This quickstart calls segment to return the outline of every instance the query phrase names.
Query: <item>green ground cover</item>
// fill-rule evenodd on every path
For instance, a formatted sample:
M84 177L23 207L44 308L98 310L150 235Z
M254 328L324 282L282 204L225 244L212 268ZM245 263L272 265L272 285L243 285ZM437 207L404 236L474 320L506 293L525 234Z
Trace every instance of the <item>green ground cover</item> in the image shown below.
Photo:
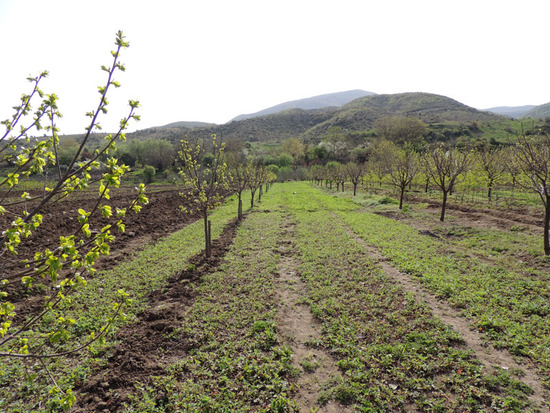
M276 313L277 304L274 280L278 270L279 255L275 252L277 242L280 238L282 216L270 199L271 191L262 200L262 207L249 215L240 227L233 245L218 270L203 277L196 287L197 297L181 326L179 334L193 346L186 357L168 367L164 377L158 377L154 386L142 389L134 398L126 412L189 411L218 412L278 412L295 411L296 407L289 397L293 390L292 378L297 372L291 365L291 349L283 344L277 332ZM156 401L158 394L167 394L167 400L161 409ZM270 208L269 213L264 212L263 208Z
M423 234L406 224L377 214L368 213L365 208L349 212L335 211L338 216L369 244L380 248L383 254L392 260L392 265L418 279L423 285L454 306L461 309L464 314L480 332L498 348L505 348L515 355L527 358L535 362L544 378L546 385L550 386L550 289L547 277L541 270L546 264L546 259L541 256L540 238L531 235L492 230L470 229L456 226L451 231L469 233L475 236L450 241ZM517 257L525 254L535 255L540 262L533 260L525 266ZM500 255L494 264L478 258L476 254L484 255L489 258ZM504 265L515 259L515 263L510 267ZM442 226L440 232L450 231ZM459 248L453 249L453 241ZM532 272L540 277L531 277Z
M287 187L285 204L297 220L296 239L303 261L301 275L308 288L308 296L303 299L311 306L312 313L323 323L323 338L320 344L332 352L338 360L338 365L344 372L343 379L330 384L321 400L332 399L355 406L358 411L407 411L413 409L424 411L522 411L528 409L525 396L531 391L503 371L491 376L484 375L482 367L457 334L432 316L428 308L418 303L371 263L359 243L349 236L332 214L344 217L360 215L359 207L348 200L329 196L305 185L295 184L291 193Z
M543 374L548 374L550 328L546 312L550 291L540 269L536 278L511 272L504 261L486 263L499 234L454 226L435 230L436 237L421 234L408 224L367 212L374 207L393 212L396 207L391 198L360 195L359 202L332 195L303 183L275 184L237 230L236 237L222 264L193 285L194 299L178 327L171 334L190 345L185 357L171 364L149 384L139 383L124 412L160 412L191 411L214 412L297 412L295 401L297 375L302 373L291 364L292 350L282 341L277 322L278 296L274 282L281 259L277 245L287 224L293 225L296 268L306 288L299 304L308 306L322 327L320 340L312 340L309 344L329 352L343 375L327 382L318 400L320 404L333 400L364 412L409 411L445 412L450 411L494 412L534 410L527 397L532 391L517 379L515 372L498 369L489 375L458 334L430 314L429 308L406 293L371 261L358 237L381 250L398 267L461 311L488 340L520 357L531 358ZM188 266L188 259L202 248L202 222L198 221L136 254L135 258L97 276L73 299L72 309L78 316L75 326L85 337L93 327L102 323L114 291L123 287L133 299L122 324L132 322L147 306L147 293L165 288L168 277ZM62 411L44 375L29 374L28 365L13 363L0 365L0 410L13 412ZM83 360L60 360L50 367L63 389L87 378L92 367L104 364L109 345L94 346ZM218 237L224 225L237 215L234 198L212 214L213 238ZM516 242L528 244L527 255L536 239L520 231L521 238L512 234L499 244L502 255L513 249ZM477 239L459 236L461 230Z
M122 263L110 270L100 272L73 296L68 315L77 320L71 330L77 331L83 342L87 340L90 332L105 324L108 318L113 312L111 306L117 299L117 291L122 288L132 300L129 306L125 309L126 317L118 320L114 328L107 338L107 343L112 344L117 327L135 320L135 316L147 307L146 297L149 292L160 289L169 277L186 267L188 259L203 249L203 222L199 220L153 245L149 245L135 255L132 260ZM63 409L60 405L61 394L53 397L47 392L54 388L43 371L37 375L35 371L40 369L37 364L12 361L0 365L0 411L24 412ZM76 382L83 381L90 371L90 365L101 365L108 346L99 343L86 352L82 359L57 359L49 367L62 390L74 387ZM227 223L236 216L237 206L236 200L233 196L211 214L212 238L217 238ZM76 346L73 342L67 344L67 348Z
M543 241L540 233L534 233L525 226L521 225L512 226L509 230L502 230L482 228L477 228L461 225L441 225L436 223L433 227L432 231L444 239L447 244L461 248L469 254L482 258L493 265L501 268L506 271L527 276L527 279L537 277L542 280L550 280L550 258L543 256Z

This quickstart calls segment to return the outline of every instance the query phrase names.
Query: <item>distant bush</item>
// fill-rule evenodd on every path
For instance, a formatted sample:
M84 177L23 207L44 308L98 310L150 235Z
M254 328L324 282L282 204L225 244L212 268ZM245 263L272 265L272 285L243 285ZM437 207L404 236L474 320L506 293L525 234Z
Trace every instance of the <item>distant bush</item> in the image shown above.
M154 176L155 178L156 171L155 167L154 167L150 165L146 165L143 169L142 172L142 174L145 180L145 183L152 183L154 180Z
M382 198L377 202L382 205L391 204L397 204L399 203L398 200L395 199L388 196L386 196Z

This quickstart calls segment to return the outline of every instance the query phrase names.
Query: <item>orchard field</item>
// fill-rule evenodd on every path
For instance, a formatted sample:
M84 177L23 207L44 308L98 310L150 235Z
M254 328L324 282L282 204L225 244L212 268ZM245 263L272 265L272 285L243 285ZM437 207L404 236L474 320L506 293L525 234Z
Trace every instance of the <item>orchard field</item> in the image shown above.
M97 324L101 325L116 290L123 287L132 299L125 320L119 320L105 343L98 341L81 354L54 360L49 369L62 390L72 388L77 400L69 410L76 412L240 412L253 411L276 412L384 412L393 411L460 412L550 411L550 301L549 262L542 254L541 228L518 217L450 209L445 222L439 222L437 210L426 203L414 203L399 211L393 199L360 191L355 197L349 192L333 192L302 181L274 184L239 224L235 221L237 202L233 196L212 213L213 255L208 261L202 257L202 224L175 212L182 199L167 191L154 192L136 222L137 228L121 242L117 258L99 262L100 272L75 294L67 311L76 314L72 332L85 334ZM67 409L36 361L11 362L0 365L0 410L9 412L60 411ZM158 238L160 229L173 234Z

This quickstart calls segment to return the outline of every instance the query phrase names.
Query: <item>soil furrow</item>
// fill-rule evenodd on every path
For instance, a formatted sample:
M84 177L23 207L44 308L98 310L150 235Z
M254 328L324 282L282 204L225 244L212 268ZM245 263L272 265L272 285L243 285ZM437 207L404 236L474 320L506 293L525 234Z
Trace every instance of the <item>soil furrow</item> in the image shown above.
M320 407L318 401L324 385L330 380L341 375L339 370L330 354L322 349L316 347L312 344L320 340L320 325L314 318L308 306L300 303L305 287L300 278L297 270L300 263L296 255L293 242L295 223L287 221L283 237L278 244L278 251L281 256L279 267L279 277L276 281L278 291L279 305L278 325L281 333L287 345L293 350L293 365L302 371L297 383L298 390L295 399L302 412L339 413L351 412L352 410L334 401Z
M139 319L117 331L116 338L119 343L114 347L106 365L97 371L77 390L81 395L71 411L80 412L112 412L119 411L130 394L134 392L136 384L141 383L146 385L151 382L153 376L161 376L167 366L186 356L189 347L184 337L180 337L177 332L188 308L192 305L195 295L193 289L189 286L190 282L197 282L203 275L217 270L233 241L238 227L238 222L234 220L224 228L223 234L212 242L212 256L206 260L204 251L189 259L189 268L173 276L164 288L151 294L149 308L137 317Z
M525 374L520 380L529 386L534 392L529 398L543 411L550 412L545 396L547 392L544 388L540 379L537 375L534 366L518 364L510 353L504 350L497 350L490 344L483 341L479 334L470 327L470 323L460 315L460 311L441 301L434 295L424 289L417 283L411 280L409 276L401 272L389 264L387 259L375 248L370 246L349 227L333 214L334 218L340 221L342 227L346 229L347 233L364 248L373 261L377 263L385 274L399 282L404 290L413 294L420 301L428 305L434 315L444 323L450 326L457 332L461 334L467 346L474 351L476 356L490 374L497 368L521 370Z

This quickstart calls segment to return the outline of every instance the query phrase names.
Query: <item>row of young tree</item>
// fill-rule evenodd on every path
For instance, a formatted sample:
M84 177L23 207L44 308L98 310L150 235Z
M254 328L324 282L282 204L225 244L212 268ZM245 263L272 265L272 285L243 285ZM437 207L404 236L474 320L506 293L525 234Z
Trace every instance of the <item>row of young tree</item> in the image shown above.
M341 164L337 162L330 162L323 166L315 165L310 168L310 178L319 184L324 183L331 188L335 184L337 190L344 190L344 185L349 181L353 186L353 191L355 196L359 184L367 177L377 180L380 185L385 182L395 186L399 192L399 208L402 209L406 191L414 184L423 185L426 193L431 186L436 188L442 193L440 220L444 222L448 199L459 184L465 185L484 186L489 200L493 197L493 191L498 186L507 186L513 189L522 188L538 195L544 208L544 253L550 256L550 135L542 134L529 136L522 133L514 144L504 147L488 147L473 149L459 148L441 142L420 153L407 147L399 147L392 142L385 140L380 140L374 145L366 162Z
M66 410L76 401L71 389L60 388L49 368L51 360L69 357L104 339L117 319L124 317L124 309L130 302L129 295L120 288L113 299L111 314L106 314L103 325L83 333L75 330L76 315L69 316L71 299L95 272L95 263L100 255L108 255L116 232L125 232L124 218L131 213L137 213L148 201L143 184L138 184L135 196L126 207L116 207L110 202L111 189L119 187L129 168L117 156L117 144L125 141L125 130L131 120L139 120L136 110L140 102L129 101L130 111L120 122L118 131L105 137L104 144L92 153L86 149L94 132L101 129L99 117L108 112L107 92L112 88L120 86L113 76L126 68L119 60L121 50L130 45L118 31L111 67L101 66L107 75L105 86L99 87L100 97L98 107L88 113L90 121L83 139L68 153L60 143L56 121L60 116L56 94L45 94L39 87L47 72L29 80L32 84L31 92L22 96L12 117L2 122L6 130L0 137L0 153L5 175L0 181L0 318L0 359L25 362L25 369L34 367L42 370L53 384L51 393L60 407ZM224 145L214 136L211 142L182 140L177 160L177 168L182 178L181 197L189 212L197 213L204 218L206 256L210 257L212 248L211 227L208 215L228 194L238 193L238 221L243 218L242 193L251 190L251 208L276 177L270 167L243 159L237 151L225 155ZM25 239L33 237L47 217L44 213L49 205L49 214L55 214L54 204L80 191L87 191L86 198L92 197L91 208L81 206L69 219L78 224L51 246L35 245L32 252L22 252ZM138 163L154 157L160 161L170 153L170 148L146 143L123 145L118 154L137 154ZM44 304L22 314L20 307L29 298ZM30 138L32 131L45 131L43 138ZM41 189L37 185L39 175L44 178ZM150 146L161 150L149 154ZM159 162L159 169L166 166Z
M197 212L204 220L205 252L207 258L211 256L211 225L208 217L210 211L220 204L228 193L236 193L238 201L237 219L242 221L243 215L242 193L246 190L250 190L251 196L251 208L254 208L254 201L258 192L258 200L261 201L262 194L277 177L268 167L259 163L254 163L245 158L233 152L226 157L224 144L220 142L214 134L210 143L200 140L193 142L186 140L181 141L181 148L178 152L180 164L179 172L183 179L183 190L181 194L187 204L193 207L182 207L183 212ZM206 158L209 162L203 162Z
M110 67L102 66L107 75L106 85L98 87L100 95L98 106L87 114L90 119L84 138L67 146L60 142L57 120L60 116L56 94L45 94L40 87L48 72L27 80L33 85L29 94L23 94L11 117L1 123L6 129L0 137L0 154L4 177L0 179L0 314L0 359L25 362L26 368L40 367L53 384L51 393L59 406L66 410L75 402L75 396L70 390L59 386L49 368L51 360L69 357L104 339L117 319L124 317L124 309L130 302L129 295L122 289L117 291L112 303L112 314L106 314L104 324L83 334L74 331L75 315L69 317L71 299L95 272L95 263L100 255L108 255L116 232L125 232L124 218L131 213L138 213L148 201L143 183L138 185L135 197L124 207L115 207L110 201L111 189L119 187L129 169L123 158L133 164L153 164L160 169L173 163L173 148L158 142L140 142L125 144L125 131L130 121L140 119L135 112L139 105L138 101L129 100L130 112L120 120L118 132L105 136L104 142L93 153L87 149L101 129L99 117L108 113L107 93L113 87L119 87L114 74L126 70L120 59L120 52L129 46L122 33L118 31ZM242 193L249 189L251 193L251 209L276 177L271 167L245 159L240 151L225 152L225 147L214 135L212 141L182 141L177 156L176 168L181 176L182 209L204 217L206 257L210 256L212 248L211 227L208 215L229 193L238 194L237 220L243 219ZM86 198L93 197L90 208L82 206L69 219L78 224L50 247L35 245L32 252L22 253L26 238L32 238L46 219L45 210L49 207L50 214L55 214L54 204L80 191L86 191ZM29 297L44 304L26 314L21 314L20 307ZM31 138L33 133L44 133L42 138ZM42 177L43 181L38 187L37 177Z

